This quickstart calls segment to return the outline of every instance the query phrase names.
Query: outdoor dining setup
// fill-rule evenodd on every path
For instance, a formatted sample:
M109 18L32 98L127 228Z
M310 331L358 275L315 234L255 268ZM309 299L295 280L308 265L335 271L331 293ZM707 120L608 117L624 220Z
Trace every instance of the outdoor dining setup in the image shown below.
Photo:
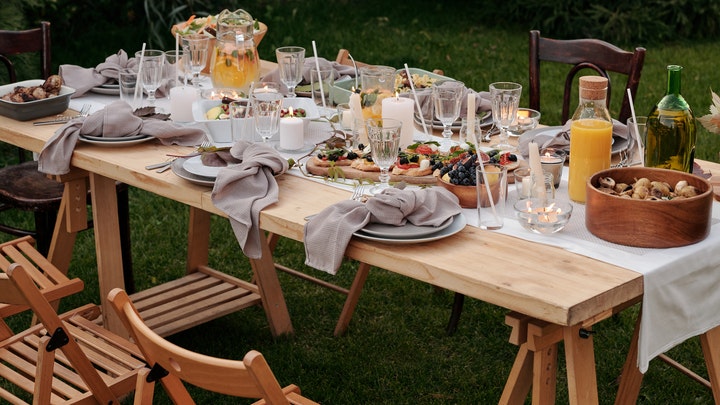
M498 404L553 404L567 401L557 396L558 380L566 380L569 404L600 404L593 327L638 304L640 309L623 369L618 370L617 404L637 403L644 372L659 358L691 375L696 375L664 353L688 339L699 336L709 378L698 377L719 404L720 295L715 287L720 259L720 200L715 185L719 164L694 158L696 125L718 128L720 100L709 116L696 119L680 94L681 66L667 66L668 92L648 115L634 108L646 50L627 51L597 39L557 41L530 31L530 87L502 78L476 90L442 71L413 66L384 66L354 59L351 50L339 49L337 55L319 55L316 45L285 44L275 49L275 60L261 60L257 50L269 27L244 10L225 10L213 16L193 17L167 28L175 49L161 51L143 43L136 49L111 50L96 66L78 66L62 60L57 73L44 68L42 78L0 85L0 141L35 154L17 171L0 167L0 203L39 212L41 198L47 201L33 231L0 244L0 400L12 403L118 403L133 395L135 403L153 403L160 386L176 404L192 401L184 382L208 391L275 404L331 403L313 394L313 387L275 377L287 365L269 360L253 347L242 347L243 358L218 358L182 348L170 342L172 335L260 307L273 340L314 326L294 323L279 274L289 274L345 294L334 331L337 340L349 331L371 269L384 270L455 294L447 332L455 332L467 297L504 309L510 345L515 346ZM133 275L145 270L132 265L127 188L134 188L182 205L189 211L183 276L136 290ZM83 290L89 282L69 275L77 233L92 227L99 295L94 303L60 314L58 302ZM246 280L211 266L211 225L218 217L229 222L237 248L249 260L252 277ZM540 91L540 63L549 61L569 64L561 126L544 125ZM0 31L0 56L42 51L42 62L49 67L49 23L24 31ZM357 271L348 289L281 264L281 238L302 244L305 265L335 277L348 262ZM37 320L25 330L15 330L5 319L29 310ZM625 89L619 115L608 110L612 85ZM530 106L520 105L522 93L529 94ZM608 71L628 79L610 82ZM37 197L26 184L44 187ZM146 245L150 256L164 253Z

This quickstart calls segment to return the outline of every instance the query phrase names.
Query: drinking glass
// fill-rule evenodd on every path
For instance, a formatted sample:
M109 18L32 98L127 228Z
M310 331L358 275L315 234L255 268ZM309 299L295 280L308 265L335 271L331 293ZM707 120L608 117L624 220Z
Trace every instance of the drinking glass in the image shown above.
M491 147L503 150L513 150L516 148L508 143L508 128L516 118L522 87L520 84L511 82L496 82L489 85L493 118L497 127L501 129L498 142Z
M294 46L288 46L286 47L281 47L276 49L276 56L281 80L288 88L288 92L287 97L290 98L296 97L295 91L295 87L301 82L305 56L305 48Z
M442 123L444 128L442 134L444 138L444 149L449 149L452 144L451 140L452 134L451 125L459 118L463 96L465 92L465 86L463 82L453 80L437 81L432 88L432 95L435 111L436 118Z
M182 37L183 52L186 57L184 59L186 70L192 74L192 83L197 89L199 86L199 74L206 67L209 42L209 37L202 35L188 35Z
M373 187L370 191L373 195L377 194L389 187L389 169L395 162L398 156L402 122L398 120L385 118L369 118L366 122L367 135L371 149L371 153L373 161L381 170L379 178L380 184Z
M262 138L264 143L268 141L278 129L283 96L281 93L273 92L253 92L251 99L251 106L255 123L256 131Z
M140 68L141 72L141 78L143 89L147 92L148 96L147 101L150 107L154 107L156 99L155 93L160 86L164 75L163 68L165 60L165 53L161 50L147 50L136 52L135 56L139 59L142 58L142 64Z

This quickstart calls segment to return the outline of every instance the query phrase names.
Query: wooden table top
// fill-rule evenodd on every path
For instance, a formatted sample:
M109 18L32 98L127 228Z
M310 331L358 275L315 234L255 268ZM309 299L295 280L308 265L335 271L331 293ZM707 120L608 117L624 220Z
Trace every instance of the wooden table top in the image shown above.
M592 323L609 315L612 309L637 300L643 293L642 274L556 248L468 226L464 230L450 237L434 242L397 246L353 238L347 250L347 256L367 263L543 320L560 325L574 325L588 321ZM72 159L72 166L102 175L212 213L223 215L212 203L210 188L189 183L169 170L161 174L143 169L146 165L163 161L168 153L182 154L193 150L187 147L162 145L156 139L141 144L119 148L105 148L83 143L78 144ZM284 175L278 178L280 189L279 202L265 209L261 214L262 229L302 242L305 217L318 212L325 207L348 197L349 192L296 176ZM58 127L54 126L34 127L31 122L21 122L0 116L0 140L38 152ZM708 163L709 168L717 169L718 165Z

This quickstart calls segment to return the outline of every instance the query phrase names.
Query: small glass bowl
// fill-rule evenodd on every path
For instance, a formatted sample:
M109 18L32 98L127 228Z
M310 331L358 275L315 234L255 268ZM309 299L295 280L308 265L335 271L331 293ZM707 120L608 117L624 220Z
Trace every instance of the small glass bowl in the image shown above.
M510 136L520 136L527 131L529 131L536 128L539 122L541 115L539 111L527 108L518 108L517 115L517 119L508 127L507 131Z
M573 207L569 202L550 199L543 200L538 198L532 198L528 199L520 200L514 204L515 214L520 224L526 229L538 234L550 234L558 232L566 226L571 216Z
M247 97L243 93L236 89L230 88L211 88L209 89L202 89L200 93L202 99L211 100L221 100L226 97L235 100L243 99Z

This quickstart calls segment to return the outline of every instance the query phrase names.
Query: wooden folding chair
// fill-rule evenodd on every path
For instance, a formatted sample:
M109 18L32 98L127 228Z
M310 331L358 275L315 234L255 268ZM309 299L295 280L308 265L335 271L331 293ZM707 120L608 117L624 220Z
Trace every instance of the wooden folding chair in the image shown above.
M43 275L59 272L46 262L41 270L31 263L42 258L37 251L27 249L26 240L22 240L15 251L7 244L2 245L4 253L10 251L15 262L8 265L5 256L0 261L5 272L0 274L0 303L7 313L17 313L20 308L31 308L40 323L20 333L3 336L0 342L0 380L4 381L0 386L0 399L15 404L29 403L19 397L23 391L33 396L33 404L67 403L98 404L120 404L118 398L132 391L139 370L145 366L141 353L135 345L99 326L100 310L95 304L86 305L59 316L49 300L54 299L62 292L82 290L82 280L76 279L50 285ZM26 257L18 257L19 251Z
M145 368L138 374L135 398L135 404L152 404L155 382L159 380L175 404L195 404L184 386L183 381L207 390L227 395L248 398L261 398L256 404L315 404L315 402L301 396L299 387L292 385L282 388L261 353L254 351L248 352L242 361L223 359L200 354L184 349L169 342L157 334L144 323L129 297L124 290L116 288L111 291L108 298L123 323L147 360L151 368Z

